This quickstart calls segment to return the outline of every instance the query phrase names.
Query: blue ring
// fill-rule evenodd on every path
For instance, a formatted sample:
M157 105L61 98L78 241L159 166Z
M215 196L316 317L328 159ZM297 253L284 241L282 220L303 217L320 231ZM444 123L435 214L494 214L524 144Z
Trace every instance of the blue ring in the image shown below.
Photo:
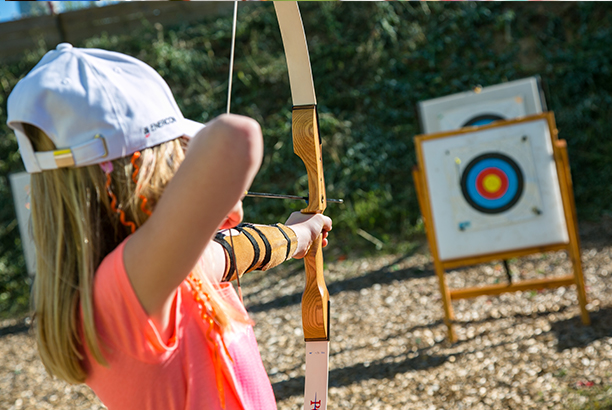
M503 212L513 207L521 197L523 192L523 174L520 168L514 160L508 156L500 153L490 152L478 156L471 160L462 173L460 184L464 198L472 207L481 212L489 214L495 214ZM492 199L485 198L478 191L476 185L478 175L485 169L490 167L497 168L504 173L508 179L508 189L500 198Z
M467 175L467 189L468 193L474 202L480 206L490 209L494 209L502 207L508 203L515 196L518 189L518 179L515 170L506 162L496 158L488 158L479 162L471 169ZM495 168L499 169L505 174L508 179L508 189L501 197L494 199L490 199L483 196L478 192L477 185L477 177L485 168Z

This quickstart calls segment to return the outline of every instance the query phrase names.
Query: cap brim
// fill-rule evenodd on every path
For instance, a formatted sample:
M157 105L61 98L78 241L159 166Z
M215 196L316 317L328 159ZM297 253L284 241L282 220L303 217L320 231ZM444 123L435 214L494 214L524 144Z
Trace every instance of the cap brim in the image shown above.
M184 119L183 128L186 137L192 138L199 132L204 128L206 127L206 125L198 122L187 119Z

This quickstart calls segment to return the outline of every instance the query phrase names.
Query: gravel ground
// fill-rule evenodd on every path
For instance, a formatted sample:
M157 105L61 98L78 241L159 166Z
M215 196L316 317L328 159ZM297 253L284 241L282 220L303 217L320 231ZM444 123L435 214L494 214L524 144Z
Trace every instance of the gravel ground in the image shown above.
M537 292L520 292L453 302L456 315L458 342L451 345L447 339L437 281L425 246L412 254L356 259L327 255L327 280L332 302L332 338L330 360L329 409L571 409L593 399L591 392L597 392L599 400L612 400L612 221L604 220L601 224L581 226L583 268L585 273L592 325L587 327L581 324L575 288L562 288ZM300 409L303 390L304 376L300 302L303 283L300 263L290 263L288 267L268 272L257 272L243 280L245 302L256 323L255 329L263 359L274 387L279 409ZM27 319L0 322L0 409L104 409L87 386L71 386L48 377L37 356ZM564 252L531 256L509 262L515 279L568 274L571 265ZM502 265L493 263L448 272L449 286L456 287L505 281Z

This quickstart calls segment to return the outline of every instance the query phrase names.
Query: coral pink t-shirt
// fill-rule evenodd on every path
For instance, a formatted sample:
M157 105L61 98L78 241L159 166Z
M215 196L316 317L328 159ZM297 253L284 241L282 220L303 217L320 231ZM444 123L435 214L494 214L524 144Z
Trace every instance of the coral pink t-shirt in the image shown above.
M84 362L88 375L86 381L109 410L133 409L164 410L184 409L189 410L222 409L216 382L212 345L206 339L207 324L202 320L188 284L184 281L177 290L172 309L175 338L168 344L162 339L137 298L125 271L123 259L125 241L103 260L96 273L94 280L94 305L96 328L108 367L99 364L86 348L86 358ZM264 368L251 326L243 325L223 337L233 362L220 351L219 356L225 357L222 378L226 409L265 410L276 409L276 403L269 379ZM219 284L219 291L223 298L245 311L230 283Z

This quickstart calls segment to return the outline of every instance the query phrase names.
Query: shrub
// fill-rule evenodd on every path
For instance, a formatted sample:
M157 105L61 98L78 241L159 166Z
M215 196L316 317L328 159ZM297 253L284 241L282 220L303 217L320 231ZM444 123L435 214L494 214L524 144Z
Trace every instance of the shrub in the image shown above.
M611 211L612 185L606 177L612 170L612 139L612 84L609 80L612 63L608 42L612 34L612 9L596 2L523 4L466 2L448 3L409 2L319 3L300 3L307 35L318 100L328 197L345 198L345 205L329 205L328 212L335 220L333 247L340 250L357 249L365 242L354 234L361 228L389 244L409 240L422 226L410 169L416 163L412 137L420 133L415 107L418 101L540 74L545 82L549 109L555 112L561 137L568 141L579 218L595 219ZM242 3L239 14L232 111L258 119L264 131L266 157L252 190L306 195L307 182L301 161L293 154L290 131L290 94L282 45L272 5L264 3ZM77 46L106 48L130 54L152 65L168 81L186 117L205 122L225 111L231 27L229 17L205 19L202 24L163 26L144 23L142 28L129 37L104 33ZM26 54L21 62L0 66L0 192L2 227L0 234L0 312L22 304L28 288L6 175L22 169L14 137L6 126L6 97L18 79L26 73L46 50L44 46ZM287 201L249 199L245 199L246 219L267 223L277 221L303 204Z

